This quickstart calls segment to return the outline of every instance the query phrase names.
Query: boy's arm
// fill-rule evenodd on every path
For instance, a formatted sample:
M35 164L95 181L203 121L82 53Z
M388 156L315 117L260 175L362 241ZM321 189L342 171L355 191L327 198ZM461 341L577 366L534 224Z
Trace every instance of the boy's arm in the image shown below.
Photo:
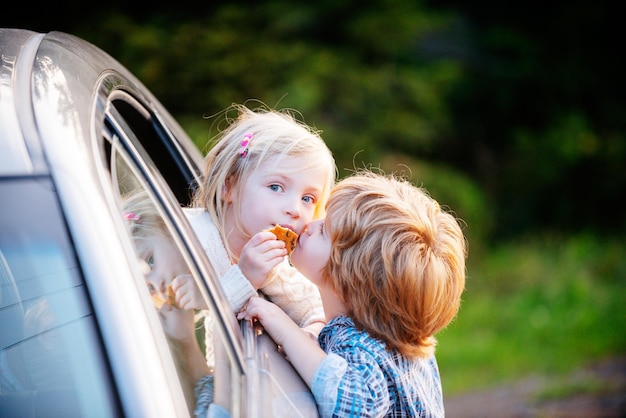
M308 333L304 331L279 307L275 304L258 297L252 297L246 307L239 315L238 319L251 319L255 318L260 321L265 329L276 343L281 346L285 354L310 389L314 375L319 365L327 356L313 337Z
M310 327L315 329L314 334L317 335L326 322L324 310L318 288L296 269L285 260L274 269L265 283L260 289L269 299L280 307L299 327L304 328Z

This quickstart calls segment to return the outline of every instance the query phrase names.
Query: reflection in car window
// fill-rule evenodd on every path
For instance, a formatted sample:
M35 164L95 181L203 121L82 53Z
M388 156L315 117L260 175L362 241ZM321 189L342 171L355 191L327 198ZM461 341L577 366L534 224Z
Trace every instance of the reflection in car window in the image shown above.
M113 381L109 373L82 273L75 254L50 180L43 178L0 181L0 200L3 206L3 215L0 219L0 341L0 416L87 416L96 410L103 416L119 416L119 404L109 383Z
M154 164L163 175L170 189L180 203L186 206L191 203L192 189L196 186L195 177L191 171L185 159L189 158L183 149L178 149L158 120L148 111L142 108L139 102L129 95L117 91L115 100L111 100L109 110L110 116L107 120L109 135L114 132L121 137L125 134L127 136L134 136L145 150ZM115 125L114 120L119 124L122 119L129 132L122 133Z
M213 393L225 393L227 400L232 392L230 384L230 362L221 347L221 339L219 329L212 333L212 338L205 339L203 321L208 321L214 317L207 309L205 300L203 310L189 310L179 309L173 295L172 284L174 280L187 280L187 286L196 283L192 273L193 269L187 264L184 247L178 245L174 236L177 232L170 225L158 200L154 198L146 184L148 180L139 178L137 167L133 170L127 162L128 158L124 150L114 145L111 155L113 170L112 176L119 189L120 213L127 227L134 246L136 259L144 275L146 284L170 347L172 358L177 369L180 384L192 415L199 402L205 405L213 399ZM191 336L183 331L190 330ZM113 144L120 144L113 139Z

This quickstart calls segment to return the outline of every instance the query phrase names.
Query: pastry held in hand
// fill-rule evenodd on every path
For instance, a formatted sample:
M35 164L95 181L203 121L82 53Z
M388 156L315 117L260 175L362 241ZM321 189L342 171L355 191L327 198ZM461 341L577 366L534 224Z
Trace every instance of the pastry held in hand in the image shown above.
M159 294L155 293L152 294L152 299L157 309L160 309L164 303L166 303L176 308L179 308L175 300L175 292L173 291L171 283L167 287L167 299L163 299Z
M273 228L266 230L273 233L276 235L277 239L282 240L285 244L287 250L288 256L292 253L296 246L298 238L298 234L290 229L282 227L277 223Z

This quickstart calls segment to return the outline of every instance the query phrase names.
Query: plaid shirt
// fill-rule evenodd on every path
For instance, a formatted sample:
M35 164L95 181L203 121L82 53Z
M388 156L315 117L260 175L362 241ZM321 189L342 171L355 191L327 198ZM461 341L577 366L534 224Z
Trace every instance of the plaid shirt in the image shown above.
M444 417L444 412L441 384L436 358L413 360L409 360L394 350L388 351L385 343L356 328L351 318L340 316L331 320L321 332L318 339L321 347L328 355L320 365L313 378L312 389L321 417Z

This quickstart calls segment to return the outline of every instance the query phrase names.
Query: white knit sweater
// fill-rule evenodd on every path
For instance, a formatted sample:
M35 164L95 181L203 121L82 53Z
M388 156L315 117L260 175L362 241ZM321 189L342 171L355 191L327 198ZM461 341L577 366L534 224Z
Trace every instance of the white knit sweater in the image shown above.
M289 263L286 256L284 261L274 268L259 290L273 302L280 307L302 328L317 322L326 322L323 308L318 288ZM183 210L188 219L220 280L221 285L235 313L243 307L251 296L258 294L236 264L232 264L218 230L207 211L201 208L184 208ZM205 329L207 337L207 360L209 360L209 349L213 344L209 344L211 337L210 327L211 315L207 315L205 322Z

